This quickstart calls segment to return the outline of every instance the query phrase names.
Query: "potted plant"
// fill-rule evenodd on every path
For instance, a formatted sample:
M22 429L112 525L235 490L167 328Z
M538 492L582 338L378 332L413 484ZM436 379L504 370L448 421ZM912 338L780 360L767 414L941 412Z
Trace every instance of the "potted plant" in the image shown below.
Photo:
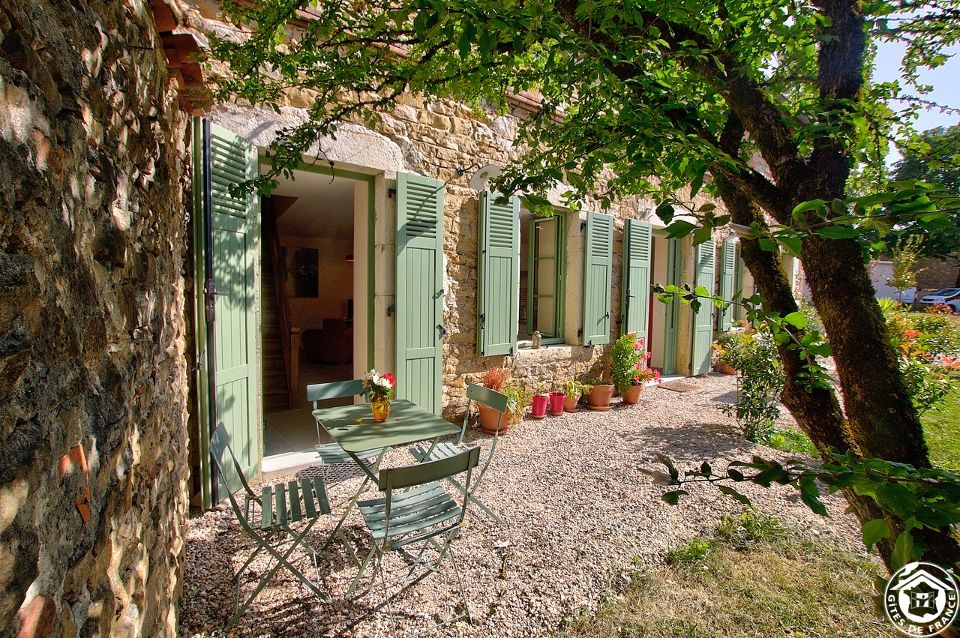
M523 418L531 402L531 392L526 388L522 386L514 384L509 384L504 387L502 391L508 398L507 414L505 420L505 426L512 426L518 424Z
M546 417L549 398L547 391L541 386L538 385L532 397L531 406L531 417L537 419L541 419Z
M563 414L565 407L566 392L559 390L552 390L549 395L549 413L553 416L559 416Z
M624 404L635 404L639 402L639 397L646 382L658 378L658 374L646 367L649 356L644 346L644 337L639 337L633 332L628 332L617 339L612 346L611 351L613 366L613 380L621 394Z
M508 423L508 415L505 415L501 425L501 416L499 412L481 403L478 403L478 421L481 428L487 432L496 432L500 423L501 429L505 429ZM494 368L484 372L481 379L482 384L488 388L502 393L510 377L510 372L505 368Z
M581 396L590 392L592 386L580 382L576 380L568 380L565 385L564 392L565 396L564 401L564 410L567 412L575 412Z
M605 367L600 370L600 376L594 380L590 385L591 389L587 393L587 401L589 409L597 411L606 411L611 409L610 402L614 392L615 388L614 384L609 381L609 375L608 371Z
M396 382L394 375L390 373L381 374L374 369L372 369L363 375L363 391L370 405L373 419L375 423L384 423L390 415L390 400L394 393Z
M738 373L732 362L738 335L732 332L723 332L711 346L714 353L714 370L719 373L731 375Z

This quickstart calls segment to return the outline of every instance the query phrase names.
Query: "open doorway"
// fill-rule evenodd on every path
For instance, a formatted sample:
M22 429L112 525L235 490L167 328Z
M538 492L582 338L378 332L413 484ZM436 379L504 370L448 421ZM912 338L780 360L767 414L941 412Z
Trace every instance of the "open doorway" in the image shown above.
M356 272L365 254L366 183L338 175L297 169L293 179L282 179L270 197L262 199L261 303L264 470L296 463L293 457L312 454L319 438L306 393L308 384L350 379L356 376L358 353L365 351L360 337L365 331L365 322L357 320L356 311L367 294L364 274Z

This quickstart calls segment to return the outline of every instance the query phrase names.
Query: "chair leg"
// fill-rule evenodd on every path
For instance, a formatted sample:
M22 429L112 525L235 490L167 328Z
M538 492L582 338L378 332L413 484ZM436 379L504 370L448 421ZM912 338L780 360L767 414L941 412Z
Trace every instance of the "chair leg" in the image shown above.
M283 554L265 541L257 539L261 550L268 552L276 562L259 580L257 586L243 604L239 606L227 626L228 628L233 626L274 575L281 567L285 567L315 594L318 598L327 603L331 602L330 597L325 594L302 572L289 562L289 557L298 546L304 546L303 539L312 528L318 519L313 519L304 528L300 534L292 538L290 545Z
M472 503L475 505L498 524L502 526L506 526L505 520L491 510L480 500L474 496L472 492L468 494L465 487L460 482L453 479L447 479L447 482L452 485Z
M346 593L346 598L350 598L354 593L362 575L369 564L374 555L377 550L375 542L373 540L371 548L361 564L357 573Z
M464 586L462 577L453 551L451 546L448 552L448 558L452 565L460 591L464 608L464 612L467 623L472 625L473 623L469 608L468 600Z

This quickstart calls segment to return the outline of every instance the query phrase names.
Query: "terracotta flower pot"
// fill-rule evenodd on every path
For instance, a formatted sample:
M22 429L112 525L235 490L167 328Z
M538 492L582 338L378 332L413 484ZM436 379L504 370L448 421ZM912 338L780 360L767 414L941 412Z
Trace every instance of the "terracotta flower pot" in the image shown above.
M508 429L509 423L509 414L504 412L502 422L500 421L501 413L494 409L482 404L477 404L479 413L478 421L482 430L488 433L497 433L499 424L499 431L502 432Z
M610 401L614 392L615 386L611 384L596 384L587 395L588 406L590 410L602 411L611 410Z
M563 415L566 396L564 392L551 392L549 396L549 411L552 416L558 416Z
M577 406L581 395L571 396L565 396L564 401L564 411L572 413L576 412Z
M531 407L531 415L533 418L540 419L546 416L548 401L548 395L544 394L533 395Z
M639 401L641 393L643 389L643 385L631 385L621 393L623 403L628 404L637 404Z

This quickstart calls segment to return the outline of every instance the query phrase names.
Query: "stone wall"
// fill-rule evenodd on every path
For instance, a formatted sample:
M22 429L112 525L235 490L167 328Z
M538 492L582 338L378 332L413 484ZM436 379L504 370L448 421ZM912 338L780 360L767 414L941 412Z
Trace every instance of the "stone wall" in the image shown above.
M174 635L187 509L187 377L183 264L188 238L184 204L184 127L146 1L97 3L44 0L0 1L0 424L0 636Z
M926 292L933 291L943 288L956 286L960 280L960 255L939 259L923 259L918 262L916 267L918 290Z
M598 374L606 348L580 346L583 230L579 221L586 218L584 213L568 212L565 344L507 356L480 357L477 353L478 193L466 185L473 169L461 176L456 169L488 164L506 165L517 159L521 151L515 141L521 108L511 113L479 112L454 101L428 101L406 94L370 128L355 122L344 126L336 141L324 140L307 154L322 150L324 157L350 170L367 170L384 176L384 188L394 187L397 171L411 172L445 181L444 247L446 267L444 324L449 332L444 344L444 405L454 414L465 402L465 384L479 381L482 372L492 367L507 366L515 377L529 384L560 382L571 377ZM376 240L375 365L393 370L393 321L388 310L394 305L393 261L395 202L383 193L378 193ZM292 90L278 114L266 108L249 108L233 104L219 105L209 114L213 121L244 136L261 148L268 146L279 129L305 121L312 96ZM654 201L633 199L614 204L607 212L615 217L614 257L611 295L612 339L618 335L624 221L629 218L653 220ZM197 0L179 0L178 8L184 27L201 39L208 33L231 34L231 30L221 21L214 4ZM678 356L689 356L689 333L681 333ZM681 320L689 327L689 306L680 309ZM597 202L584 201L584 210L601 210Z

